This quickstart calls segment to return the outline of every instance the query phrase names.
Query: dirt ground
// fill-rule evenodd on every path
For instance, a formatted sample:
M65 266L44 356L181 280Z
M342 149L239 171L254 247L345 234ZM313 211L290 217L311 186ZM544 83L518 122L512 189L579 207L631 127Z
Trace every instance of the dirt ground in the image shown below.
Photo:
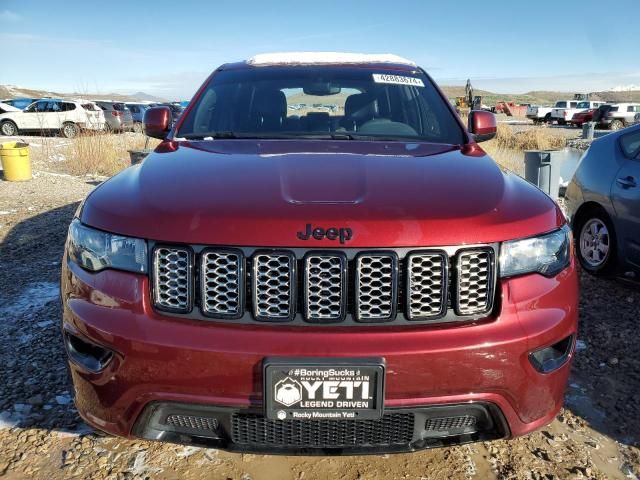
M64 353L59 331L60 317L58 281L65 231L80 200L104 178L65 176L55 159L38 156L34 164L35 178L27 183L0 182L0 334L3 339L0 351L0 477L8 479L145 479L339 479L638 479L640 475L640 358L637 345L640 314L640 287L620 280L600 280L581 274L579 350L576 356L563 410L550 426L523 438L424 451L412 454L350 457L304 457L245 455L183 446L97 436L78 417L73 405L73 393L68 387Z

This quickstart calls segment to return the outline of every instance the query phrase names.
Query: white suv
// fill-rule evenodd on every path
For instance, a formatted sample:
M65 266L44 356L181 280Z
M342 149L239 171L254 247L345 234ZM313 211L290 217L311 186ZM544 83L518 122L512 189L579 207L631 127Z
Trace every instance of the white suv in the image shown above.
M92 102L69 100L51 99L47 98L38 100L30 105L23 111L3 113L0 117L0 131L1 135L13 136L23 133L37 132L37 133L54 131L59 132L66 138L71 138L77 136L81 129L100 130L104 128L105 121L103 111Z
M640 113L640 103L617 103L612 106L600 120L600 125L608 128L612 130L618 130L626 127L634 123L634 118L636 113Z

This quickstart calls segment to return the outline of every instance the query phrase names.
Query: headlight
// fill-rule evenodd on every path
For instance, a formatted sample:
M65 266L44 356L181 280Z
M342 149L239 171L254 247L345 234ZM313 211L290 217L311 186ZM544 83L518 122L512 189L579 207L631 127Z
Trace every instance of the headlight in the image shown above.
M108 268L144 273L147 269L147 246L145 240L121 236L93 229L83 225L78 219L74 219L69 227L68 244L68 254L70 258L84 268L91 271L98 271Z
M500 276L505 277L536 272L550 277L558 273L570 264L571 252L571 233L569 227L566 225L559 229L544 235L518 240L504 242L501 246L500 261Z

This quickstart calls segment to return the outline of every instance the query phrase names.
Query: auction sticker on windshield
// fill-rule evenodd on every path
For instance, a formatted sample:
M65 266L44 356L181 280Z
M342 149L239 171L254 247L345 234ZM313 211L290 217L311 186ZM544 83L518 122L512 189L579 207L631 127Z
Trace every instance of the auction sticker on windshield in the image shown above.
M383 358L326 359L306 358L266 358L263 365L264 383L265 414L268 419L275 420L339 420L376 419L382 416L384 393L384 377L385 367Z
M423 79L418 78L398 75L386 74L372 74L374 82L377 83L393 84L413 86L424 87Z

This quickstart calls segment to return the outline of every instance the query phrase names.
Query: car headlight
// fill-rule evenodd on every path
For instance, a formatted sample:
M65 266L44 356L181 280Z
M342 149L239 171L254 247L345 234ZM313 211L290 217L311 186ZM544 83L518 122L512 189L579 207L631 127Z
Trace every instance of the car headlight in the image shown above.
M86 270L97 271L110 268L142 273L147 272L147 246L145 240L112 234L94 229L83 225L78 219L74 219L69 227L68 240L68 256Z
M501 246L500 259L500 277L508 277L528 273L539 273L549 277L554 276L569 265L571 256L571 233L570 228L566 225L561 228L550 233L530 238L504 242Z

